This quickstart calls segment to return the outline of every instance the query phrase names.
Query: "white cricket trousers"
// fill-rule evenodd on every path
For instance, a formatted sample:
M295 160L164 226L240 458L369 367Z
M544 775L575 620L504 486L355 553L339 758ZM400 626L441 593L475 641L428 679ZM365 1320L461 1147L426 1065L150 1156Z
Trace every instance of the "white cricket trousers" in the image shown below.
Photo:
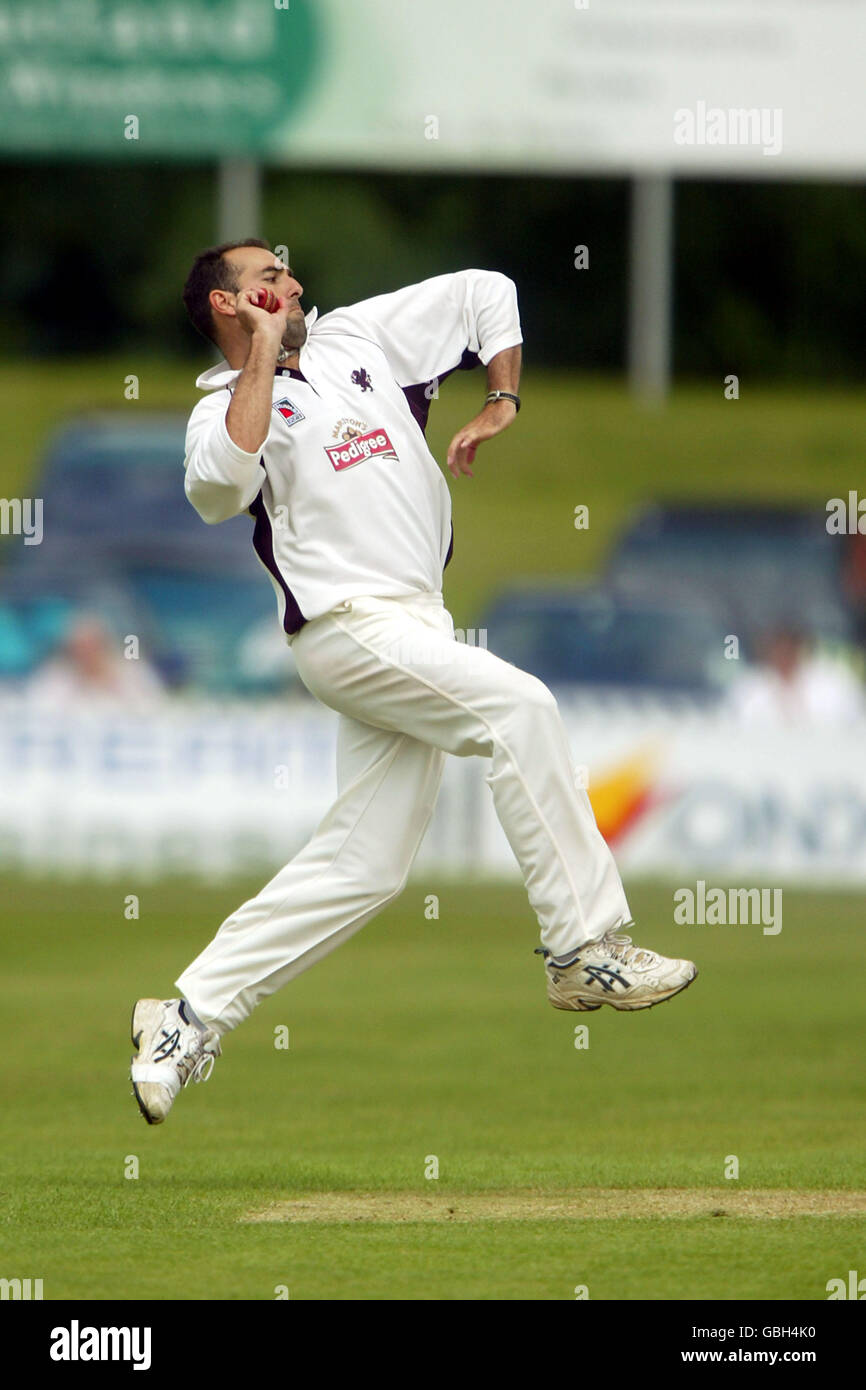
M347 940L402 891L435 806L446 754L485 757L495 809L519 865L540 926L542 943L557 959L631 918L614 859L597 827L586 792L578 784L567 737L554 697L542 682L487 651L455 640L453 623L440 594L416 594L406 598L357 598L304 625L291 643L298 671L312 695L338 712L337 798L307 844L257 895L235 911L175 984L200 1018L222 1034L239 1025L259 1003Z

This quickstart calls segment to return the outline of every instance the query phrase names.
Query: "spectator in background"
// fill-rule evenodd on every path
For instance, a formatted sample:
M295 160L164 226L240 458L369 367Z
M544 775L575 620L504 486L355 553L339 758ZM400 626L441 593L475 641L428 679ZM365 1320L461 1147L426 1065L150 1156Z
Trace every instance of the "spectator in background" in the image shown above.
M866 714L863 688L851 669L840 661L815 653L811 640L802 632L792 627L784 627L769 633L763 643L758 665L748 668L733 686L730 695L732 710L747 724L781 724L843 725Z
M99 617L82 614L74 620L57 655L51 658L33 676L27 690L28 698L39 709L73 709L79 713L94 708L117 707L132 712L143 712L157 707L165 697L165 688L153 668L142 657L126 658L117 638L112 635Z

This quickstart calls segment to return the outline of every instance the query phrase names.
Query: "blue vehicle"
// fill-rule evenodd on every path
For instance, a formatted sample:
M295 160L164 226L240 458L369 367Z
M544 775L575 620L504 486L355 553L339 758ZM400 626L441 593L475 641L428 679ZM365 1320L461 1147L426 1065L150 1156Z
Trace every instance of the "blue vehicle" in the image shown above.
M186 416L137 413L103 414L70 423L52 441L35 491L43 500L43 538L40 545L4 544L0 554L0 677L25 677L59 646L73 616L84 611L100 615L117 635L138 634L142 650L171 686L190 686L213 694L278 691L295 677L290 650L281 642L272 587L252 548L253 518L237 517L212 528L204 524L182 494Z
M682 603L624 593L611 584L540 584L529 581L504 592L486 612L482 625L488 650L537 676L551 687L579 686L607 693L653 693L664 696L681 695L709 703L722 697L730 679L730 664L724 657L726 629L719 612L706 602Z
M620 588L635 595L654 595L668 602L706 599L722 611L728 631L739 635L745 656L756 656L765 637L780 629L794 628L818 643L836 649L849 648L862 639L864 610L863 578L858 596L857 573L864 570L862 550L866 537L828 534L824 508L772 503L665 503L645 506L632 519L611 552L605 574Z

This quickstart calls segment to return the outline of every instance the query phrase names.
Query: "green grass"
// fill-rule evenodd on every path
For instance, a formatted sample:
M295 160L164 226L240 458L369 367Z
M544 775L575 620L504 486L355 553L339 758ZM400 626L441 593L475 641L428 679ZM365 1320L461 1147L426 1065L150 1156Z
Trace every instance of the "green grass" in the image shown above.
M523 410L512 428L479 451L474 479L449 480L454 501L455 555L446 575L446 597L459 627L476 623L486 602L511 575L573 576L595 570L636 502L653 497L803 500L819 505L858 486L862 473L861 442L866 432L866 400L861 392L754 389L743 381L740 401L725 401L722 386L679 386L666 409L651 411L633 404L619 381L529 371L522 380ZM135 413L154 408L190 410L198 397L193 378L209 363L205 355L198 365L126 358L44 364L6 363L0 375L0 401L6 434L0 468L0 496L33 495L35 464L52 430L64 417L99 407ZM435 456L443 461L452 434L479 410L486 376L480 370L450 377L432 408L428 437ZM140 401L124 401L124 380L131 371L140 377ZM575 530L574 509L579 503L589 506L589 529ZM178 505L187 506L179 480Z
M398 1192L440 1196L525 1190L590 1195L592 1188L719 1187L727 1154L739 1156L739 1187L861 1190L866 1186L862 1068L864 939L860 898L785 891L783 932L767 938L756 928L678 928L672 924L672 888L630 884L630 899L647 945L698 959L701 977L682 998L642 1015L589 1014L590 1049L573 1048L575 1017L549 1010L534 946L535 926L522 891L419 882L361 935L263 1007L229 1040L211 1082L182 1096L166 1127L149 1130L138 1115L127 1083L129 1009L136 995L172 991L172 980L255 882L209 890L180 883L87 885L7 879L3 887L8 959L0 1035L5 1063L0 1184L0 1276L44 1278L46 1298L270 1299L282 1283L295 1299L572 1299L575 1284L588 1284L591 1299L823 1299L827 1280L865 1266L863 1218L482 1221L464 1224L241 1224L244 1212L303 1193ZM866 410L862 393L758 391L743 381L741 401L725 401L721 387L682 386L663 411L640 410L614 381L528 372L522 384L524 408L512 429L479 452L475 478L453 482L456 544L445 595L459 626L477 622L485 602L511 575L592 573L637 501L650 497L766 497L823 504L859 484ZM65 417L95 408L189 410L197 397L189 364L125 359L4 365L0 385L5 431L0 496L36 495L36 463L52 430ZM440 460L454 431L476 412L485 386L482 372L452 377L431 413L430 443ZM141 890L141 921L124 920L124 896ZM424 895L440 893L440 921L424 919ZM124 378L140 375L141 401L124 402ZM272 1046L278 1024L291 1028L289 1052ZM573 528L576 505L590 507L589 530ZM429 1153L441 1162L438 1182L423 1178ZM139 1159L139 1179L123 1178L128 1155Z
M576 1284L588 1284L591 1299L824 1299L827 1280L862 1266L866 1218L841 1217L482 1221L459 1224L388 1223L242 1224L242 1214L303 1193L400 1192L437 1197L528 1189L592 1196L592 1188L723 1187L726 1156L739 1158L739 1188L866 1188L862 1067L864 939L859 898L785 890L783 932L766 938L758 928L675 927L671 886L629 885L641 942L698 960L701 977L681 999L639 1015L557 1013L545 1001L533 920L521 889L417 881L391 908L335 954L264 1004L228 1039L211 1081L182 1094L166 1126L148 1129L139 1116L127 1083L129 1005L138 994L172 993L172 981L254 882L209 889L168 881L142 891L140 921L124 920L124 897L136 884L50 884L12 878L3 892L9 945L0 1040L5 1060L0 1241L4 1277L43 1277L46 1298L272 1299L283 1284L293 1299L573 1299ZM440 894L440 920L425 919L424 897ZM589 1025L589 1049L572 1044L578 1021ZM290 1050L274 1048L274 1029L289 1026ZM439 1157L439 1181L424 1179L425 1160ZM130 1154L140 1161L138 1180L123 1177Z

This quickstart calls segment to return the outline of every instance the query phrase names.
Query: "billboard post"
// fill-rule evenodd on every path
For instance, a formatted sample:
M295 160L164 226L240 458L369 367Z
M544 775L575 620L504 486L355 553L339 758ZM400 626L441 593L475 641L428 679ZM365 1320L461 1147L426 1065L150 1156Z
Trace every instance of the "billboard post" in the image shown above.
M217 241L221 243L261 235L261 167L257 160L250 159L226 159L219 162L217 168Z
M673 200L673 181L667 175L642 175L633 179L631 187L627 364L629 385L633 395L646 404L659 404L668 394L671 374Z

